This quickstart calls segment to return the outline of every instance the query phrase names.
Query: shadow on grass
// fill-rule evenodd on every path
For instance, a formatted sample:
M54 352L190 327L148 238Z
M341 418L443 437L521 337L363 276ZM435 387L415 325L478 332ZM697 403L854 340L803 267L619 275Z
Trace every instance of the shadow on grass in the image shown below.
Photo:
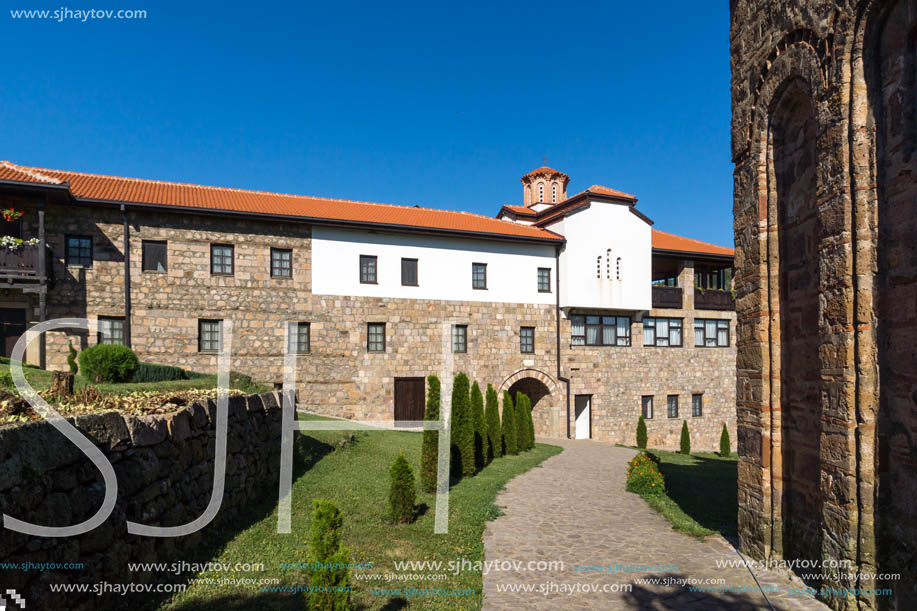
M718 532L724 536L733 537L737 535L737 461L696 455L684 456L667 452L648 450L649 453L657 457L660 471L664 477L667 495L688 515L705 528Z
M632 590L623 594L622 597L628 609L647 611L674 610L737 609L752 611L772 609L760 591L750 592L690 592L687 586L681 586L674 592L670 586L663 592L655 591L639 584L634 584ZM653 576L661 580L669 578L683 580L691 577L683 573L669 573ZM694 595L696 599L688 601L681 597L687 593ZM726 587L739 584L726 584Z
M271 515L277 504L277 480L275 476L250 497L250 501L232 518L220 519L219 515L204 529L202 541L177 553L173 547L171 553L157 554L156 563L181 562L201 565L216 558L224 546L238 534ZM266 593L255 598L232 595L214 599L205 603L196 602L192 608L217 610L234 609L303 609L303 593ZM323 458L335 450L334 446L304 434L298 442L294 453L293 478L294 482ZM156 609L166 601L170 595L145 593L141 595L119 597L106 601L108 605L95 608L138 611ZM192 573L181 576L167 575L170 583L185 583ZM190 605L178 605L177 609L188 609Z

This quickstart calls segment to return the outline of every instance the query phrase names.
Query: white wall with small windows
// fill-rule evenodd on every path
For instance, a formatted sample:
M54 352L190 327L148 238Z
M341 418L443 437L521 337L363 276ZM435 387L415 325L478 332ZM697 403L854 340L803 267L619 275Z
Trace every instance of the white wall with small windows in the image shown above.
M581 308L596 308L635 311L651 309L652 237L650 225L623 205L593 201L588 207L575 212L545 228L565 236L567 243L560 257L560 298L562 307Z
M405 234L384 233L314 226L312 232L312 292L317 295L360 296L513 303L553 304L556 298L554 285L555 249L550 245ZM545 272L538 269L547 269L551 282L550 291L544 291Z

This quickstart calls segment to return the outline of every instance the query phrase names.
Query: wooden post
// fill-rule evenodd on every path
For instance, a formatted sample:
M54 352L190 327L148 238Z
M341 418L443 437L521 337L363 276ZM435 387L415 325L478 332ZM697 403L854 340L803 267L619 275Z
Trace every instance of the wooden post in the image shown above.
M47 306L46 300L47 286L46 265L45 205L48 197L46 193L44 200L39 205L39 249L38 253L39 281L39 322L45 322L47 314L46 310ZM39 346L39 365L42 369L46 369L46 333L42 333L40 337Z

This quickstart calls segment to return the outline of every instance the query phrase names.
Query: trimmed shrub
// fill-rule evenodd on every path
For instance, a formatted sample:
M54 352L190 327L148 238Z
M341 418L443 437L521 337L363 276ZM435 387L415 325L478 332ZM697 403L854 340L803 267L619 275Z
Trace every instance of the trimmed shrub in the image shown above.
M528 444L529 449L533 449L535 445L535 436L533 416L533 410L530 398L526 395L526 417L529 437Z
M310 546L308 575L311 591L305 595L309 608L343 611L351 609L350 596L348 589L348 577L349 551L341 544L342 513L331 500L317 498L313 503L313 511L310 532Z
M726 423L724 421L720 441L720 455L724 457L729 457L731 454L731 448L730 439Z
M0 388L10 390L18 393L15 388L15 386L10 370L5 370L0 372Z
M426 492L435 492L437 485L438 463L438 445L439 435L437 430L424 430L423 435L421 469L421 489ZM424 421L438 421L440 417L440 397L441 387L439 379L431 374L427 379L427 397Z
M389 499L390 518L394 521L400 523L408 523L414 521L415 485L414 474L403 453L395 461L390 469L390 475L391 481Z
M82 351L79 355L79 365L83 372L84 377L95 383L106 382L116 383L130 381L138 366L138 360L135 353L129 348L123 345L107 344L97 344Z
M521 452L528 450L528 428L526 422L526 406L527 396L520 392L517 392L516 399L514 405L516 424L516 440L518 451Z
M517 428L516 423L515 410L509 392L505 391L503 401L502 421L503 451L504 455L513 455L518 454L518 449L516 433Z
M475 471L474 452L474 430L469 393L469 381L465 373L459 373L454 379L452 395L452 429L451 433L452 467L452 476L458 477L473 475Z
M641 452L630 461L628 465L626 489L642 496L652 496L665 493L664 479L654 459L646 453Z
M251 377L251 376L234 371L230 371L229 382L231 387L239 390L245 393L257 393L266 390L260 385L255 383Z
M474 431L474 450L475 466L478 471L482 469L485 465L485 448L487 432L484 410L484 397L476 380L472 385L471 392L472 419Z
M487 426L487 443L486 462L489 463L495 458L501 457L503 452L498 403L498 399L496 391L492 385L488 384L486 395L486 399L485 418Z
M644 416L642 414L638 420L636 435L636 444L638 448L645 449L647 445L648 438L647 429Z
M687 421L685 420L681 431L680 446L680 453L686 455L691 453L690 435L688 430Z
M77 351L74 347L71 340L68 339L68 354L67 361L70 373L76 376L79 370L79 367L77 363Z
M141 383L190 379L187 372L181 368L170 366L148 363L140 363L132 376L131 381Z

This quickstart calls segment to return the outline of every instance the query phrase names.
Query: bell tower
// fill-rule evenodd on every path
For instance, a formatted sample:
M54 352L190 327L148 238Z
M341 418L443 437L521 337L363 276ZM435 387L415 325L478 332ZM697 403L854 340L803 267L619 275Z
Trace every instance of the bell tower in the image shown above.
M570 178L564 173L549 167L543 166L528 173L521 178L524 190L524 196L523 201L525 206L530 208L542 204L549 206L562 202L567 198L566 191Z

